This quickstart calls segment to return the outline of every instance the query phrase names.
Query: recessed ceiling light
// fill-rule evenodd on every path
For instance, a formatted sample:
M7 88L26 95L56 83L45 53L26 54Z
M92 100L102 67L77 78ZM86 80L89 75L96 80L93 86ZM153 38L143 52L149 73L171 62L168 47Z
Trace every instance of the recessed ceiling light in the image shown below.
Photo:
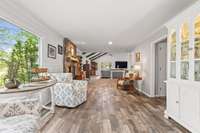
M109 40L108 45L112 45L113 43L114 42L110 41Z
M85 45L87 43L83 41L74 41L76 44L81 45Z
M85 45L87 43L83 41L84 42L80 42L80 44Z

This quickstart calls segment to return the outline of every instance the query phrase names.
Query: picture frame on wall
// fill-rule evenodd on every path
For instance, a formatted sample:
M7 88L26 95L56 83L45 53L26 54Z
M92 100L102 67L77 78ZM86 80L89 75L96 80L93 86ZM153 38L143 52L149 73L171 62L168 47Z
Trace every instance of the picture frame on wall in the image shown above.
M136 62L140 62L141 60L141 53L140 52L136 52L135 56L136 58Z
M51 58L56 59L56 47L50 44L48 44L48 57Z
M63 47L60 45L58 45L58 54L62 55L63 53Z

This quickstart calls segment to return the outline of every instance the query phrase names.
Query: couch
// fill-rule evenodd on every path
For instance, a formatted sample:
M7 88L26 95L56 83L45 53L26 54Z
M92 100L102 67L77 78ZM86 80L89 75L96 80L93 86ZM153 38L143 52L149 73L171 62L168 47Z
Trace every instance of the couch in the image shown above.
M70 73L51 73L51 77L52 75L57 81L56 85L54 87L54 92L55 104L58 106L62 106L66 107L73 108L83 103L87 100L87 81L81 80L73 80L72 78L72 74Z

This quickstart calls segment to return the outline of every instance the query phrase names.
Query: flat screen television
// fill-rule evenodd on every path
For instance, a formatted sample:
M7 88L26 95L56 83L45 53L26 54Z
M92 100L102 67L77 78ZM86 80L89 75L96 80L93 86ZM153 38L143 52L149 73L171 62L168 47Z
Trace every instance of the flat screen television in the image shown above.
M127 61L116 61L115 64L115 68L127 68L128 64Z

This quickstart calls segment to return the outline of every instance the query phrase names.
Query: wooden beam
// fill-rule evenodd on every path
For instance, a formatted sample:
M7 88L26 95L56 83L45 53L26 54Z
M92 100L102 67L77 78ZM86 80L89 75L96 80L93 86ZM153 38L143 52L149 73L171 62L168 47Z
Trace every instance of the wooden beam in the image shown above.
M90 60L97 57L98 56L102 54L103 53L97 53L97 54L89 58Z
M101 54L101 55L96 57L96 58L91 59L91 61L93 61L107 54L108 53L105 53Z
M92 53L86 56L86 58L88 58L97 53L95 52Z

